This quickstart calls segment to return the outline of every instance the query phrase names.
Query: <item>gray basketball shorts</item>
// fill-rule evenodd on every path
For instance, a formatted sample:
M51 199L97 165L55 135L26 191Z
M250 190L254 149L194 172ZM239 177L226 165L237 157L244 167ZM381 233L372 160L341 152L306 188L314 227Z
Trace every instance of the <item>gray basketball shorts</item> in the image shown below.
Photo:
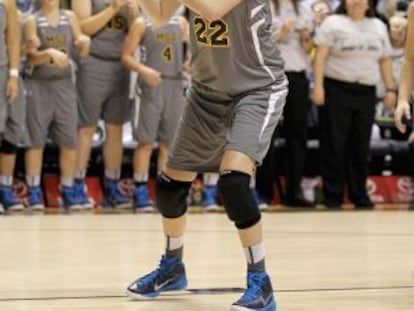
M8 78L8 67L2 67L0 70L0 127L3 139L4 139L13 144L17 145L23 141L24 132L25 126L25 106L24 86L21 79L19 82L19 91L18 98L13 102L9 104L6 94L6 89Z
M128 97L130 84L129 83L130 75L127 69L124 68L120 61L109 61L90 56L90 57L79 60L77 76L77 87L79 95L78 109L79 113L79 126L96 126L99 120L102 119L106 122L112 124L122 124L128 119L129 111Z
M281 82L262 89L252 90L235 99L230 99L225 96L194 83L189 90L187 96L188 103L185 108L170 150L167 166L173 169L200 172L211 172L218 171L223 154L227 150L238 151L247 155L260 165L270 145L273 133L282 114L288 90L288 83L286 79Z
M157 87L152 87L143 82L140 82L139 94L136 95L132 121L134 133L134 137L138 142L145 143L163 142L169 145L172 141L180 118L181 118L185 101L183 93L183 84L181 80L165 80Z
M43 148L49 136L59 147L72 148L76 146L78 117L77 108L77 95L75 86L70 78L65 79L52 80L28 79L26 84L27 94L27 113L26 118L29 142L29 146L36 148Z

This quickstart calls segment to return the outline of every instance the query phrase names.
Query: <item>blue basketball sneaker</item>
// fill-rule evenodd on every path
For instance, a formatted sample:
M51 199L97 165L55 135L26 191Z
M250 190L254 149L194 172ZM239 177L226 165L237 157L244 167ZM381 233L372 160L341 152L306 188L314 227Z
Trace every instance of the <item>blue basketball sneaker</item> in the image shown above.
M1 203L6 210L9 211L20 211L24 210L24 206L18 199L13 191L12 187L10 186L6 186L2 185L4 186L0 186L0 199Z
M273 291L270 279L266 272L250 272L249 270L247 277L247 288L245 292L241 298L233 304L230 310L233 311L245 311L249 310L256 311L276 311L276 302L273 295Z
M216 202L217 192L217 187L213 186L205 186L203 189L203 199L202 204L203 208L207 211L214 211L218 209L217 200Z
M111 207L115 208L124 209L131 208L131 204L130 199L123 194L120 189L118 184L118 180L114 180L106 179L105 182L105 199L103 205L106 207Z
M162 256L159 266L156 270L138 279L127 288L127 294L132 298L153 297L157 297L161 292L183 290L187 285L187 281L184 264L178 259L174 257L168 258L166 256Z
M85 181L82 179L75 179L74 184L79 202L82 208L85 209L92 209L94 206L91 199L87 196Z
M33 211L43 211L45 208L42 202L42 194L40 186L36 186L32 187L29 187L28 193L29 193L28 203L28 207Z
M70 210L79 210L82 208L81 201L77 194L77 191L75 186L69 187L65 186L61 186L61 195L63 206L65 209Z
M134 188L134 207L136 211L154 211L153 204L153 203L149 196L148 186L146 185L135 185Z

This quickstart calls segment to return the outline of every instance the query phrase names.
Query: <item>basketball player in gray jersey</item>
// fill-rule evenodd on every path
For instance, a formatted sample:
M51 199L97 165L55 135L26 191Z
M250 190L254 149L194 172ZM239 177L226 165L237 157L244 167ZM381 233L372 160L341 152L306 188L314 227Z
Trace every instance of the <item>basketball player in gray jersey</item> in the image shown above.
M148 179L151 153L154 143L158 141L158 170L160 171L165 165L167 158L168 147L172 141L182 110L184 102L183 91L183 42L187 41L188 24L184 17L176 16L168 22L165 26L154 29L149 21L143 17L138 18L132 25L124 46L122 59L125 66L139 74L137 85L137 94L133 119L134 136L138 142L134 157L134 209L142 211L153 208L148 192ZM141 52L141 61L137 60L134 56L138 44Z
M80 203L76 193L74 182L76 159L77 109L77 100L76 89L72 79L73 67L72 69L70 57L75 46L81 56L87 56L89 47L89 37L82 35L76 16L72 11L59 10L59 0L41 0L41 10L26 19L24 32L27 39L38 37L41 46L36 50L28 53L28 62L33 66L33 70L27 82L27 124L30 143L26 155L26 172L29 189L29 203L32 208L37 208L42 205L41 198L40 180L43 150L47 139L50 136L60 149L61 192L64 208L79 208Z
M185 229L186 197L197 172L220 171L220 177L217 186L227 213L236 226L247 259L247 289L243 296L231 306L231 310L253 310L270 311L277 310L270 279L265 269L265 252L262 234L261 213L249 189L250 177L254 174L256 165L260 164L268 149L272 135L282 112L287 92L287 80L283 71L283 62L271 33L271 14L268 0L139 0L142 10L157 24L163 24L181 3L190 8L190 32L192 84L187 94L188 102L170 150L166 167L156 182L156 206L163 217L163 226L166 237L166 250L157 269L132 283L126 292L133 297L154 297L165 291L184 289L188 285L182 260L183 246L183 236Z
M120 190L118 186L121 170L123 145L122 144L122 126L128 115L129 72L121 63L122 46L128 32L129 26L135 19L138 13L138 7L135 0L73 0L72 7L80 21L82 29L87 35L91 36L91 42L90 57L79 62L79 67L77 83L80 100L79 107L78 156L76 179L78 194L84 202L84 207L91 207L85 192L85 185L84 181L90 154L92 141L99 119L105 121L106 136L103 148L105 171L105 198L104 205L121 208L131 207L129 200Z
M12 120L11 111L15 110L18 104L19 86L19 71L20 49L18 14L16 4L14 0L0 0L0 131L1 135L0 156L0 201L3 207L0 207L0 213L3 212L3 208L8 209L12 209L21 206L12 191L12 185L15 156L17 150L17 143L15 139L20 133L9 131L8 128ZM10 170L7 169L9 165L13 168Z

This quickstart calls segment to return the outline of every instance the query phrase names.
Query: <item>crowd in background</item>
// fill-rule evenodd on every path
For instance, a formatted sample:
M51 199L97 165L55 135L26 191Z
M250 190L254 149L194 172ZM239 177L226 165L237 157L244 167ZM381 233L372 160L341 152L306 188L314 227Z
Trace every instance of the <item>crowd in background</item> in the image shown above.
M181 17L171 22L179 39L175 38L176 50L162 49L162 55L169 63L173 54L182 54L173 67L157 67L157 62L151 61L149 34L151 26L141 14L135 1L127 0L104 1L90 0L55 1L60 7L73 10L73 14L59 13L58 24L71 42L49 42L50 31L57 36L46 20L49 8L46 0L17 0L17 7L21 13L22 37L27 50L21 70L24 80L21 86L26 90L25 108L25 121L21 125L27 134L6 141L8 127L4 130L3 141L11 143L10 150L0 150L0 169L0 200L6 210L19 210L24 208L12 191L14 145L25 146L26 150L26 181L30 189L29 206L33 209L43 210L41 182L42 155L47 138L51 138L60 148L61 197L64 207L68 209L93 208L85 184L93 137L100 119L105 125L106 139L103 147L104 161L104 205L113 208L133 208L137 210L151 210L153 205L149 193L149 163L153 146L158 145L158 169L165 165L168 149L183 103L180 96L165 92L162 96L178 99L168 113L155 121L151 118L159 112L142 109L139 115L129 99L152 101L160 91L155 89L168 79L181 90L188 86L187 63L192 56L185 48L188 34L188 21ZM371 133L376 117L391 116L394 109L406 37L408 2L387 0L371 3L367 0L346 0L340 1L318 0L270 0L272 4L273 24L272 32L285 62L285 68L289 83L289 93L283 115L284 158L282 162L273 165L283 166L286 178L283 204L292 207L310 207L315 203L305 199L301 186L306 158L309 120L316 122L319 128L319 142L320 168L323 184L324 204L332 209L342 206L346 187L349 200L357 207L370 209L373 205L366 191L366 184ZM122 131L125 123L132 124L133 137L138 140L133 163L134 196L132 202L118 188L122 164ZM203 175L201 183L195 183L189 202L213 210L217 209L216 173ZM272 198L260 195L261 191L252 178L251 190L262 209L266 209ZM56 48L62 44L60 51L56 50L47 55L41 53L47 49ZM12 170L2 171L5 163L11 164ZM185 17L186 13L183 8L177 15ZM201 193L200 199L193 193Z

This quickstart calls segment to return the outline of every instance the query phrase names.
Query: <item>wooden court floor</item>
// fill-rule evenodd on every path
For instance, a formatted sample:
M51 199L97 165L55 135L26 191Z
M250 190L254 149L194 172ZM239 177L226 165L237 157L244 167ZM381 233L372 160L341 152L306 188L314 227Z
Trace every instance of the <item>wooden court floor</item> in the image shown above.
M157 264L160 252L164 246L158 214L113 214L109 215L19 215L0 217L0 311L199 311L228 310L231 303L239 297L241 289L245 284L245 267L243 254L232 226L223 214L189 214L185 253L189 291L168 295L155 300L131 301L125 296L124 288L137 277L147 272ZM264 220L267 254L267 267L272 276L280 311L414 311L414 211L344 211L329 212L265 213Z

